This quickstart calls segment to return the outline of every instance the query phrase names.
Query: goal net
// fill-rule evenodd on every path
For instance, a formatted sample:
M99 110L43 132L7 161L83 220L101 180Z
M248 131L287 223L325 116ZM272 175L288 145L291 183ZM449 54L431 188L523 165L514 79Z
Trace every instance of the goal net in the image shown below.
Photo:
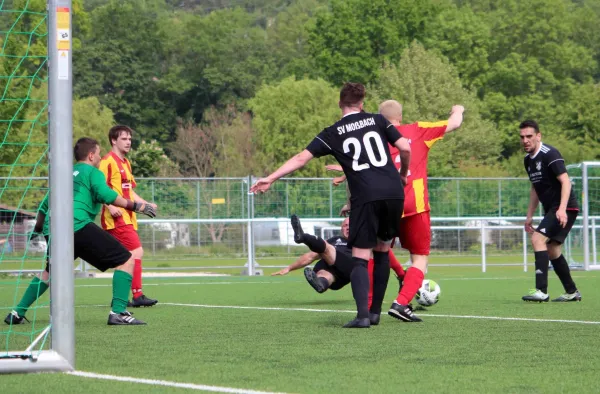
M45 270L47 245L43 237L30 240L38 207L48 192L49 114L48 88L49 84L48 53L47 49L49 15L46 9L46 1L16 0L0 0L0 214L0 320L0 373L71 369L69 365L52 347L49 291L30 304L32 291L48 290L33 276Z

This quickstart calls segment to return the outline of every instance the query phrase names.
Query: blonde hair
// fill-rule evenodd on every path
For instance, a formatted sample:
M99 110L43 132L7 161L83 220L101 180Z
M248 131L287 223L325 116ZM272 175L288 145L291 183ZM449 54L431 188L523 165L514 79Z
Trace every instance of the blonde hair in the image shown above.
M402 105L398 101L394 100L386 100L379 105L379 113L385 117L389 121L400 121L402 118Z

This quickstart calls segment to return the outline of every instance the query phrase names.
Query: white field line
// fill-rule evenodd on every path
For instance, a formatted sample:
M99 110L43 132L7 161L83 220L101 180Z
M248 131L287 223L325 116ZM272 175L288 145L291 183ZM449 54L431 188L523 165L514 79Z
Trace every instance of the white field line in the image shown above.
M146 379L131 377L99 374L81 371L71 371L66 374L87 378L106 380L115 381L136 383L157 386L173 387L178 388L205 391L227 393L254 394L276 394L268 392L233 388L216 386L202 385L187 383L182 383L162 380Z
M166 305L188 307L206 308L227 309L242 309L257 310L280 311L316 312L319 313L356 313L356 311L350 310L337 310L323 309L301 308L262 307L248 306L207 305L203 304L171 303L162 302L161 305ZM581 324L600 325L600 321L567 320L557 319L548 319L528 318L510 317L488 316L464 315L457 315L435 314L425 313L420 316L427 317L449 318L472 319L496 320L507 321L545 322Z

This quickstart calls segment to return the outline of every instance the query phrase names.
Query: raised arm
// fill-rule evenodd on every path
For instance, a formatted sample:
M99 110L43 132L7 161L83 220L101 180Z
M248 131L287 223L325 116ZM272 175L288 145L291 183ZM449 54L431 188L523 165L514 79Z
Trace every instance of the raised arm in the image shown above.
M309 265L320 257L316 252L309 252L299 257L296 261L285 268L270 275L272 276L281 275L285 275L292 271L305 267Z
M447 133L459 128L463 121L463 115L465 108L461 105L453 105L451 112L445 132Z

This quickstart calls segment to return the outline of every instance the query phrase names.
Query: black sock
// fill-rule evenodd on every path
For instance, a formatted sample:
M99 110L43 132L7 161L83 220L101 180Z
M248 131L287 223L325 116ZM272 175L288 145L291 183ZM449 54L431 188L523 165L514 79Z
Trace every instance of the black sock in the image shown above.
M316 253L321 253L325 252L326 248L326 244L324 240L319 237L313 236L315 235L308 234L304 233L306 234L303 234L303 238L302 243L303 243L312 251Z
M575 293L577 289L575 284L571 277L569 265L563 255L561 254L557 259L551 260L551 263L557 276L558 276L566 292L570 294Z
M355 300L357 308L357 318L368 318L369 316L368 300L369 286L370 288L369 277L367 267L368 261L357 257L353 257L353 268L350 277L353 296Z
M328 289L330 285L328 280L326 278L322 277L318 277L318 280L320 284L321 284L323 288L323 292Z
M373 290L372 301L370 313L381 314L381 309L390 275L389 256L388 252L374 252L373 253L374 262L373 275Z
M547 294L548 280L548 276L549 256L547 251L540 251L534 252L535 258L536 289L537 289Z

